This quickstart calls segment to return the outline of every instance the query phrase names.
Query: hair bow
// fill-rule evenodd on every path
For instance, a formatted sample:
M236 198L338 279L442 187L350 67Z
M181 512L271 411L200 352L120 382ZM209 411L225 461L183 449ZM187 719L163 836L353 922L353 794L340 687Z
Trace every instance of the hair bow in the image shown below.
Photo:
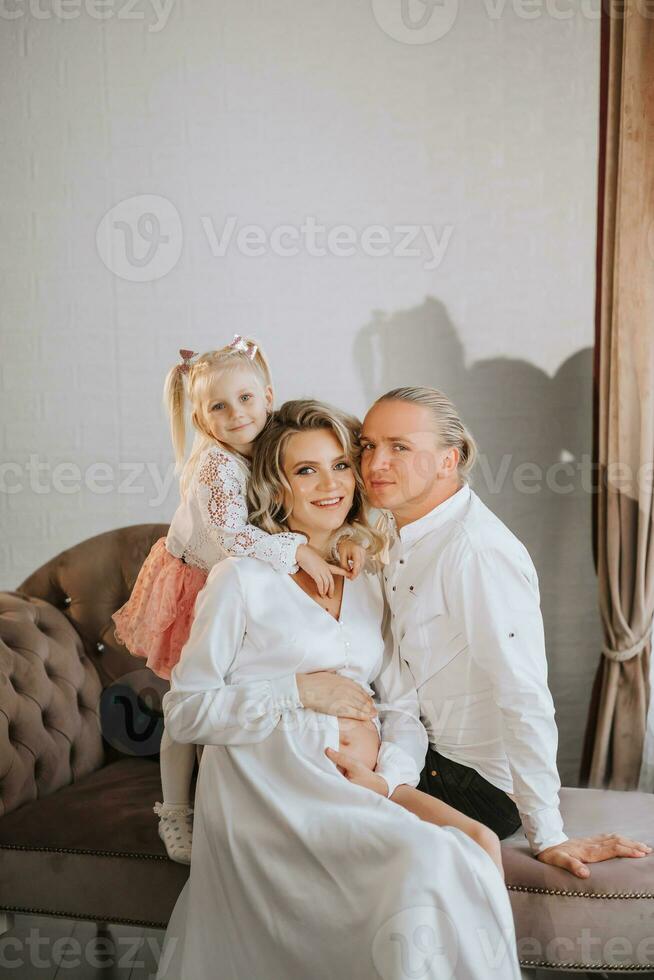
M227 346L232 349L244 352L250 360L254 360L258 349L257 345L244 339L241 335L234 335L232 342Z
M185 373L188 373L190 366L190 362L193 357L197 356L197 352L193 352L192 350L184 349L180 349L179 353L182 358L182 362L179 366L181 371Z

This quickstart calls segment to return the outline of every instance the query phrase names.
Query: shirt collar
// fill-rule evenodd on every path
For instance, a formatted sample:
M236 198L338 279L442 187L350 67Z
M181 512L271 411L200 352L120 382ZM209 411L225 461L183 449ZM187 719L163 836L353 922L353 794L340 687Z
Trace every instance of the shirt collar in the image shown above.
M472 492L468 484L464 484L461 488L422 517L404 526L398 531L394 518L390 515L391 524L397 536L396 543L400 540L403 551L407 551L427 534L460 514L470 501Z

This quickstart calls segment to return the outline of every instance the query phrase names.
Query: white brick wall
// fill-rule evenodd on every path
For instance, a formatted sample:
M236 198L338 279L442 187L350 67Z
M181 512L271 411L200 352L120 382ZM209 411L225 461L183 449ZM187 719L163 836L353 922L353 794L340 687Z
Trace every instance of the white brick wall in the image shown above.
M60 18L55 0L40 0L36 14L25 0L15 0L0 11L0 162L0 278L2 325L0 452L22 471L5 473L7 486L23 481L21 493L0 492L0 586L10 588L56 552L99 531L130 523L168 520L177 500L174 486L162 500L146 470L137 481L143 492L118 492L127 461L167 471L172 457L160 400L163 378L181 345L203 350L227 342L235 331L259 336L272 360L279 399L312 393L360 413L381 387L413 379L449 389L481 433L493 464L520 441L519 457L549 465L563 449L589 451L589 357L582 354L572 385L556 373L565 360L592 345L592 325L599 26L573 1L571 20L520 16L514 3L465 2L448 34L429 45L402 44L380 29L370 3L269 0L174 0L162 29L150 2L115 0L105 21L91 15L92 5L67 6L71 19ZM522 496L509 484L499 496L480 491L527 542L542 578L553 686L559 707L564 775L574 777L598 634L587 494ZM271 230L281 224L301 225L309 214L325 225L433 224L438 234L451 224L451 238L441 266L425 270L425 257L245 256L232 247L223 258L212 255L201 220L211 217L219 233L229 215ZM109 272L98 255L95 233L106 210L137 195L157 195L172 203L181 221L181 255L166 276L138 283ZM56 465L69 462L82 474L101 461L116 475L112 492L63 492L53 484ZM35 492L23 467L32 454L49 469L45 493ZM373 354L361 354L364 336L373 330ZM125 241L116 230L113 248L124 253ZM134 247L143 256L149 243L141 238Z

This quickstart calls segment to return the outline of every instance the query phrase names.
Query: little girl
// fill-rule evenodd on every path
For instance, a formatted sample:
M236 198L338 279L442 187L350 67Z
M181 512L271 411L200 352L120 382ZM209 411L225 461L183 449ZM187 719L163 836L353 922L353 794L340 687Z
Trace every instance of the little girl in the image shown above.
M313 580L321 595L334 595L334 574L356 577L366 554L354 540L344 536L336 543L342 568L330 565L307 542L306 535L290 532L268 533L248 523L246 493L253 442L265 426L274 404L270 369L262 350L254 342L237 336L228 346L198 356L189 350L180 350L182 361L169 370L163 394L169 414L177 467L182 465L186 446L185 399L190 400L196 442L179 478L181 502L174 515L167 536L156 541L140 571L129 600L113 615L116 637L133 655L146 658L148 666L159 676L168 679L188 637L193 616L195 600L212 567L228 555L246 555L266 561L281 573L297 573L299 565ZM195 745L175 743L164 729L160 751L163 802L157 802L153 810L159 817L159 834L171 859L190 864L193 808L190 804L190 787L195 758Z

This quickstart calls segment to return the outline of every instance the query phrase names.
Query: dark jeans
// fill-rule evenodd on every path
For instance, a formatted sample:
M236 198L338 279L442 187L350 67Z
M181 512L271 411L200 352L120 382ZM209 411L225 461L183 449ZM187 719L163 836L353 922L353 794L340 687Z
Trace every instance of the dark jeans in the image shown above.
M506 793L491 784L473 769L449 760L429 746L424 769L421 774L418 789L446 803L471 818L483 823L494 831L501 840L514 833L521 825L521 820L516 806Z

